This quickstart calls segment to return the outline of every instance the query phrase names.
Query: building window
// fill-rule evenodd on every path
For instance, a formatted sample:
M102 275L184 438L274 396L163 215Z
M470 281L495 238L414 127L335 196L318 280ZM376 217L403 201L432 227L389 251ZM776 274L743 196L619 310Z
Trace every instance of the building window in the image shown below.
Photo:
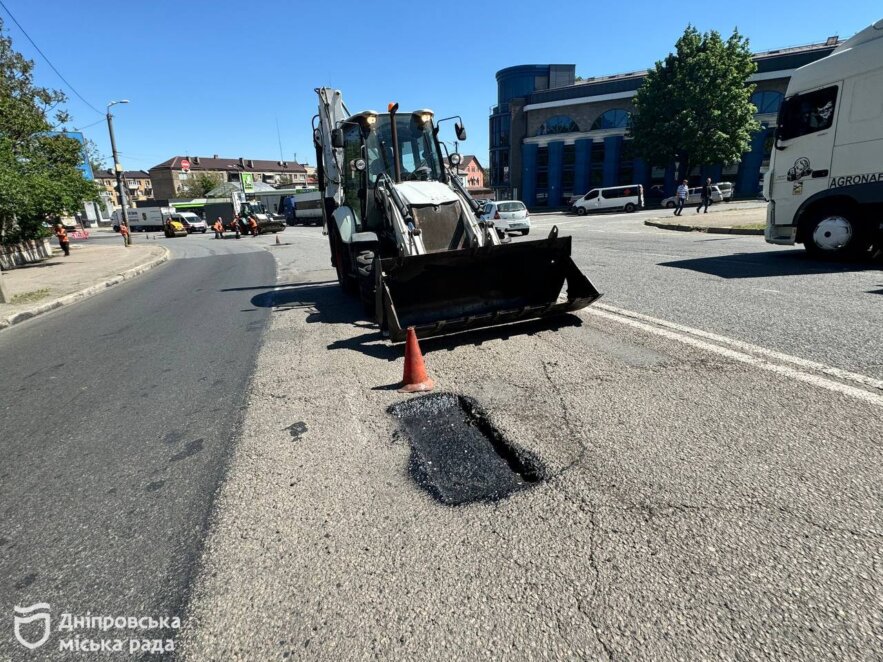
M603 183L603 167L605 148L603 142L593 142L591 149L591 162L589 188L601 187Z
M562 173L562 192L566 199L573 194L575 157L575 145L564 145L563 150Z
M753 94L751 98L751 102L757 109L757 114L777 114L783 99L783 94L775 91L758 91Z
M605 112L596 119L592 125L591 130L624 129L628 127L630 117L630 113L623 109L612 109Z
M537 168L536 181L537 205L547 205L548 183L548 166L549 160L548 147L539 147L537 151Z
M621 147L619 168L618 177L618 183L622 185L633 184L634 174L634 163L635 159L634 154L633 144L631 140L624 140Z
M579 127L569 116L559 115L548 119L538 128L536 136L550 135L562 133L571 133L580 131Z

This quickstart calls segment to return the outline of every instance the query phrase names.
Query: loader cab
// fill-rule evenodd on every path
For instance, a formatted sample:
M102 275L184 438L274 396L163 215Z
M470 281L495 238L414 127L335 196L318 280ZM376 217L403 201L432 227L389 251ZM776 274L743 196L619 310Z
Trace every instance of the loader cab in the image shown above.
M424 110L412 113L384 114L366 111L348 118L342 125L344 161L342 165L344 200L357 216L356 231L378 231L383 222L374 202L374 190L378 177L385 174L395 181L397 164L401 175L401 181L446 181L440 148L433 131L432 112ZM395 132L392 125L395 121Z

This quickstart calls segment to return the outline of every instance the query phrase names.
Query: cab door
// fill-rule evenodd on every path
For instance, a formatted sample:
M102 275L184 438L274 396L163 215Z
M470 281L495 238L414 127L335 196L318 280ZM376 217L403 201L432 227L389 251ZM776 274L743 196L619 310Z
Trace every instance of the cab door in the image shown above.
M831 173L832 157L839 106L838 96L842 86L840 82L793 95L785 99L780 110L774 146L775 152L775 171L771 186L771 195L789 198L790 206L797 206L816 193L827 188Z

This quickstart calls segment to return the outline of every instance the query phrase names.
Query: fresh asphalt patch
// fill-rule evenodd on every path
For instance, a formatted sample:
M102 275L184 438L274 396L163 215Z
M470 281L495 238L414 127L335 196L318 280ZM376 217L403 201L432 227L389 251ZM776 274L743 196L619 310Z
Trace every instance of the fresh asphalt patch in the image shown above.
M400 421L403 433L408 437L412 450L409 465L409 473L416 483L438 501L448 505L458 505L480 501L497 501L542 479L545 474L544 466L535 456L511 443L494 427L485 411L473 399L448 393L439 393L416 398L390 406L387 411Z

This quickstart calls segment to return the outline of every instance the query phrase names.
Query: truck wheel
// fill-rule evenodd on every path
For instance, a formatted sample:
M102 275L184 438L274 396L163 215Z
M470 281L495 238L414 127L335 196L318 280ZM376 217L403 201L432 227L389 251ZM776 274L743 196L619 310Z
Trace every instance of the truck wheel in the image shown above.
M636 207L633 203L627 203L625 206L625 211L628 213L632 213L635 211Z
M808 254L817 259L839 260L857 256L868 249L869 245L862 235L860 228L851 212L846 214L832 211L817 214L809 223L804 234L804 246Z
M577 215L582 216L586 215L587 211L584 207L577 207L576 209Z
M362 303L365 311L373 321L375 312L375 285L374 262L374 252L369 250L363 250L358 253L356 260L358 274L359 292Z

